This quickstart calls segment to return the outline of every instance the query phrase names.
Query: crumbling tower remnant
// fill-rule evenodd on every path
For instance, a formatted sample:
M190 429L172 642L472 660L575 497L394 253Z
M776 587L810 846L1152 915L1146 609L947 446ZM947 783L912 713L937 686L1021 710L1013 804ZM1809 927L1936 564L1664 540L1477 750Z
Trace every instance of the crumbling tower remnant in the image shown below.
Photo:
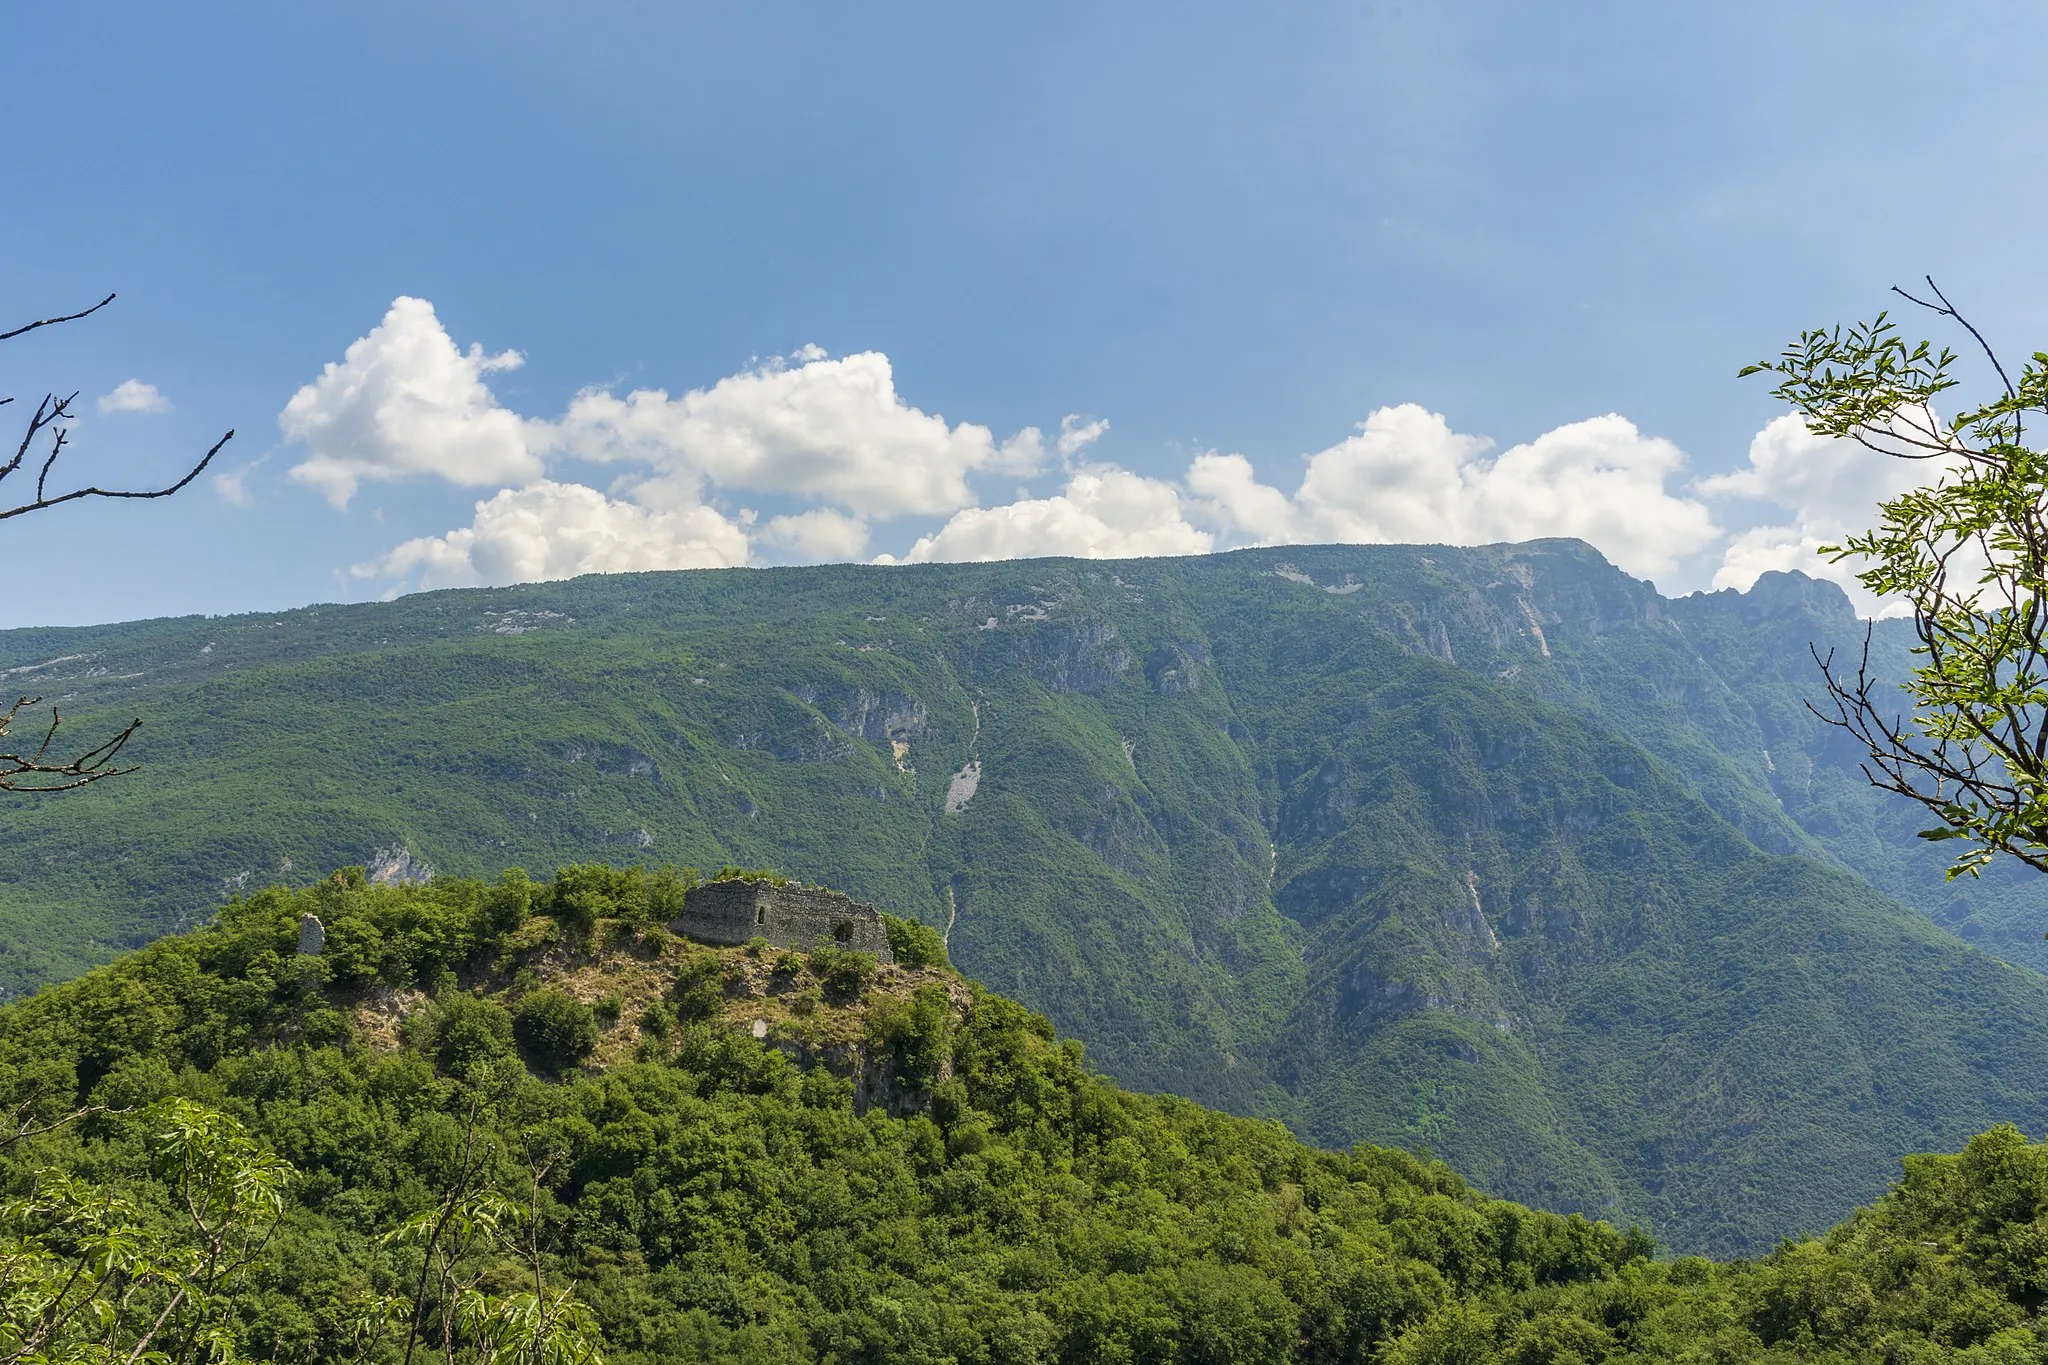
M883 962L892 961L882 917L875 907L826 888L793 883L733 879L692 888L686 895L682 914L667 926L672 932L708 943L737 946L759 937L778 947L811 950L828 945L870 953Z

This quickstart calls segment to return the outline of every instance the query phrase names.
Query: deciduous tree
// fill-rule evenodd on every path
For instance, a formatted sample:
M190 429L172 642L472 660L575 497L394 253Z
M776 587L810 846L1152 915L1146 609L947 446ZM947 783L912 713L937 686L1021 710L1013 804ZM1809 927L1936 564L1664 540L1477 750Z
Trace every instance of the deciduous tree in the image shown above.
M2000 852L2048 871L2048 512L2048 452L2029 443L2029 423L2048 416L2048 353L2037 352L2016 373L1929 278L1925 294L1894 291L1964 333L1995 385L1987 402L1959 400L1961 358L1949 348L1907 338L1885 312L1868 322L1803 332L1776 358L1743 369L1777 377L1775 390L1816 433L1856 441L1880 456L1925 462L1926 482L1878 505L1878 525L1822 550L1838 562L1853 561L1858 580L1873 593L1908 605L1917 639L1910 675L1896 686L1873 673L1868 639L1853 671L1820 657L1828 700L1814 712L1865 747L1869 781L1926 806L1941 822L1920 837L1966 841L1948 875L1975 874Z

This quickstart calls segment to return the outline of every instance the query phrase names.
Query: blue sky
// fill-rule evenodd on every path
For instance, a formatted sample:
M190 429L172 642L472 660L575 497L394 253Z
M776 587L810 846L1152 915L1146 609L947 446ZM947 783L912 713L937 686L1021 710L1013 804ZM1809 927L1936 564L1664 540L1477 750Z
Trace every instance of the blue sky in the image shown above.
M104 315L0 346L0 392L83 391L70 459L90 478L143 480L236 428L218 473L169 503L72 508L0 525L5 626L246 610L598 568L1036 553L1158 553L1302 539L1491 539L1575 531L1674 592L1797 562L1894 478L1786 428L1760 383L1733 376L1801 326L1871 313L1889 285L1930 272L2016 353L2043 345L2041 88L2014 55L2041 51L2048 15L2033 6L1356 4L1286 6L550 6L521 4L77 5L10 17L9 211L0 215L0 296L10 323L121 293ZM102 413L97 401L132 379L161 398Z

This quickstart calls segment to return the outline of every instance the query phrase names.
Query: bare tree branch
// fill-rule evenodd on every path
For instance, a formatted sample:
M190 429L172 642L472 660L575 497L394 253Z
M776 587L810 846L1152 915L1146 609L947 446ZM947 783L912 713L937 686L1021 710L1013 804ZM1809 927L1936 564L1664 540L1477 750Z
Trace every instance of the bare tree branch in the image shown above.
M67 790L109 777L136 771L135 767L112 767L124 747L143 724L138 717L111 738L92 749L62 762L52 761L47 755L61 723L61 715L53 706L49 725L44 729L40 743L31 751L0 752L0 791L47 792ZM12 725L23 710L40 704L41 698L22 696L0 715L0 743L11 737Z
M143 500L164 498L179 492L201 474L235 433L230 430L209 448L199 462L174 483L156 490L110 490L92 486L77 489L52 497L44 497L44 485L49 467L56 459L57 449L53 449L38 480L37 499L0 511L0 520L50 508L88 497ZM54 445L61 447L65 442L61 431Z
M2016 397L2016 391L1998 356L1979 330L1958 311L1936 284L1931 275L1922 277L1938 302L1932 303L1917 297L1898 286L1893 286L1891 291L1925 309L1950 318L1968 330L1996 371L2009 397Z
M113 1108L98 1104L78 1107L53 1119L40 1120L35 1117L36 1097L16 1103L0 1123L0 1151L19 1143L55 1131L89 1115L101 1113L120 1114L131 1112L129 1107Z
M53 495L48 492L49 476L69 443L68 422L75 419L73 406L79 395L76 391L63 397L47 392L30 418L12 458L0 467L0 483L19 471L40 437L48 436L48 451L39 468L34 498L10 507L0 507L0 521L88 498L144 500L167 497L179 492L203 472L235 433L230 429L204 453L200 460L174 482L159 488L135 490L105 488L92 484ZM94 308L67 317L48 319L0 336L0 341L40 327L86 317L112 299L112 295Z
M1887 716L1876 698L1882 682L1871 674L1868 631L1854 676L1835 672L1833 650L1824 656L1810 646L1823 675L1832 714L1808 701L1805 706L1818 720L1855 738L1869 755L1860 770L1872 785L1915 801L1946 822L1957 808L2009 808L2021 799L2021 790L2003 776L2008 770L1997 754L1941 739L1930 743L1916 735L1899 712ZM1994 847L2039 870L2048 872L2048 830L2036 827L1997 839ZM2002 749L2014 739L2026 741L2030 750L2038 750L2041 734L2029 738L2019 729L2010 738L2000 737L1992 750ZM2019 761L2032 762L2031 752Z
M33 496L10 506L0 500L0 521L88 499L151 500L175 495L203 473L235 433L230 429L175 481L160 487L137 489L109 488L93 483L51 492L51 479L69 445L69 423L75 419L76 391L61 397L54 391L46 393L30 416L12 457L0 466L0 484L21 471L31 454L40 449ZM53 706L48 724L33 751L0 752L0 792L56 792L135 770L114 763L141 723L139 718L95 748L68 759L53 759L49 754L62 718ZM113 293L80 312L41 319L0 334L0 343L40 329L77 321L95 314L114 301ZM6 742L23 710L39 704L39 699L22 697L0 715L0 743ZM12 402L12 397L0 397L0 407Z
M116 298L116 294L111 293L102 300L81 312L39 320L0 334L0 341L6 341L43 327L62 324L83 319L109 305Z

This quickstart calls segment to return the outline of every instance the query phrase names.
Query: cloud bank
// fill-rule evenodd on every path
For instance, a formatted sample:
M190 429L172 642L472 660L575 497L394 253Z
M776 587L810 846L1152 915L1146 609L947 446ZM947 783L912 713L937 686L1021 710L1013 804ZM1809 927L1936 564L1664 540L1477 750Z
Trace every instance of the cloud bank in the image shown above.
M355 567L357 577L404 577L418 571L421 587L434 588L562 579L588 573L737 566L748 561L748 539L743 530L707 506L663 511L609 498L591 487L541 480L519 489L505 489L476 504L472 524L438 536L408 540L379 560Z
M970 508L957 513L937 532L918 539L902 562L983 561L1053 555L1092 558L1121 558L1200 554L1216 549L1216 536L1187 521L1183 497L1172 484L1109 467L1073 475L1059 494L1043 499L1025 499L988 509Z
M580 393L561 422L538 427L546 449L596 461L641 463L667 473L686 472L732 488L795 494L833 503L858 516L946 513L973 501L966 479L978 471L1031 474L1043 460L1043 436L1030 426L1000 444L987 427L965 422L954 425L908 404L897 394L890 360L876 351L832 359L813 347L672 399L663 389L639 390L621 398L600 389Z
M1195 459L1186 476L1190 491L1209 500L1219 521L1259 544L1328 542L1477 544L1551 536L1580 537L1600 547L1619 567L1643 577L1668 577L1680 560L1706 548L1721 534L1705 504L1666 487L1685 465L1684 454L1668 441L1644 436L1627 420L1614 414L1569 424L1490 458L1491 441L1455 432L1443 416L1406 403L1372 412L1351 438L1310 456L1300 487L1291 495L1257 481L1250 462L1240 455L1206 454Z
M900 393L891 359L877 351L834 357L812 346L676 395L662 388L583 390L557 418L524 417L499 403L489 378L523 363L520 353L457 345L427 300L399 297L376 326L290 399L278 421L305 453L289 476L344 509L363 485L425 478L496 491L476 502L470 525L410 540L353 569L360 579L426 587L506 583L605 572L869 558L883 529L904 549L872 556L880 563L986 560L1052 555L1104 558L1196 554L1242 546L1322 542L1475 544L1558 536L1585 538L1626 571L1676 587L1675 576L1744 588L1766 569L1798 568L1845 583L1866 612L1882 609L1816 548L1869 520L1875 500L1917 482L1927 470L1810 435L1795 417L1777 418L1755 436L1744 469L1697 480L1682 450L1614 413L1566 424L1505 449L1414 403L1378 408L1338 443L1306 455L1294 488L1265 481L1246 455L1208 450L1193 457L1176 478L1154 477L1090 458L1110 423L1068 414L1051 435L1028 424L1009 434L919 408ZM575 468L608 470L607 491L575 480ZM733 495L767 497L773 516L730 504ZM1001 479L1015 490L1008 499L986 500L976 488ZM1056 486L1038 493L1016 484L1047 472Z

